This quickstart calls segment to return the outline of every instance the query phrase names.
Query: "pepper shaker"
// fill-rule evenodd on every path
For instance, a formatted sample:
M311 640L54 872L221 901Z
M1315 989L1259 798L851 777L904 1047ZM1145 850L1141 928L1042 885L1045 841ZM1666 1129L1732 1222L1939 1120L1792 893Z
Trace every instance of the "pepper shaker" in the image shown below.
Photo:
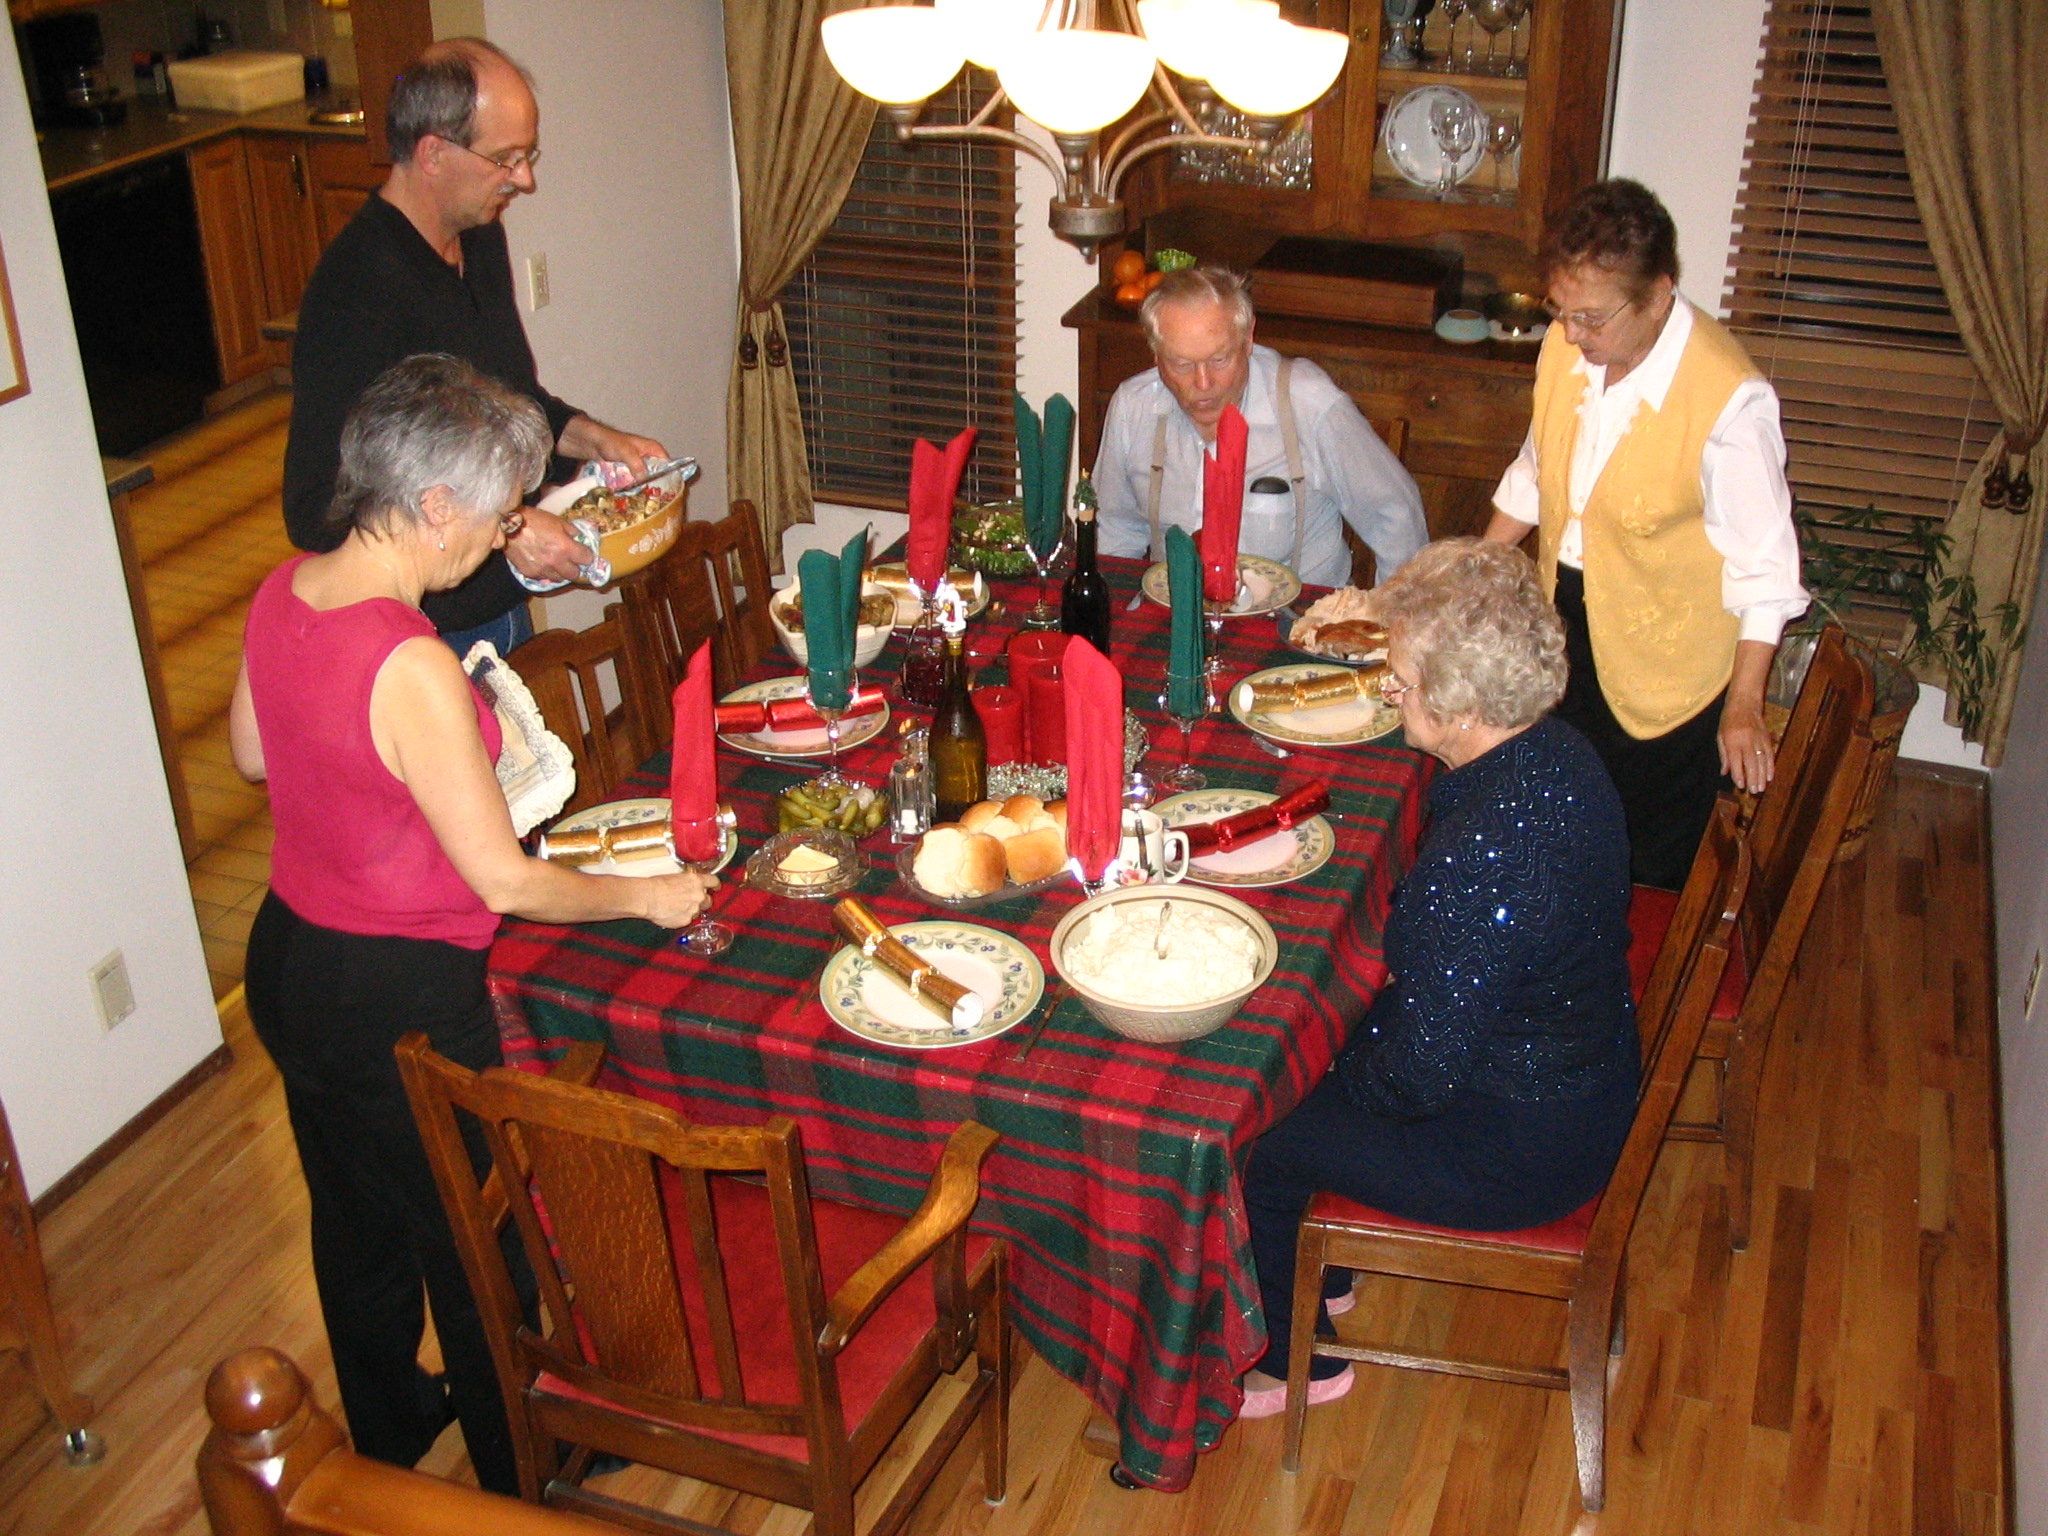
M889 782L891 824L894 841L900 844L914 841L931 827L935 808L935 793L928 760L928 736L925 728L919 727L904 738L902 755L892 767Z

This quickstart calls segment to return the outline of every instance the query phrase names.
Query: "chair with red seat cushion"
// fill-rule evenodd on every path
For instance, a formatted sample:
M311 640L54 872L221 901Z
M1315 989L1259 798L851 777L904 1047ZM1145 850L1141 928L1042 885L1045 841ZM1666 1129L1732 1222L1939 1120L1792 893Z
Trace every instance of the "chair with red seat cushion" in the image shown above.
M1750 871L1747 847L1736 827L1733 803L1723 800L1717 808L1672 919L1637 1021L1646 1056L1636 1115L1608 1186L1594 1202L1547 1226L1513 1232L1462 1231L1413 1222L1325 1193L1311 1200L1298 1238L1283 1466L1298 1469L1311 1357L1316 1354L1397 1367L1438 1371L1570 1391L1582 1501L1588 1510L1599 1511L1604 1500L1604 1444L1608 1356L1621 1353L1625 1256L1636 1213L1723 974ZM1316 1311L1327 1267L1554 1298L1568 1304L1567 1368L1523 1366L1334 1341L1316 1336Z
M1737 1252L1746 1249L1751 1228L1756 1108L1770 1039L1801 946L1863 780L1871 742L1872 682L1868 668L1849 651L1842 630L1830 626L1822 635L1781 743L1774 780L1757 801L1748 830L1755 869L1738 927L1736 955L1700 1046L1700 1057L1718 1077L1719 1118L1709 1121L1673 1121L1670 1139L1722 1142L1727 1162L1730 1243ZM1631 903L1632 971L1638 947L1657 930L1669 894L1637 886Z
M1009 1370L1005 1245L969 1241L964 1227L978 1199L979 1168L998 1137L972 1120L953 1131L920 1209L907 1220L810 1197L798 1127L779 1115L760 1128L692 1127L670 1109L573 1081L500 1069L474 1073L444 1059L417 1033L397 1046L400 1070L480 1309L510 1417L523 1496L647 1530L708 1530L580 1486L596 1454L608 1454L812 1510L819 1536L853 1536L855 1491L940 1379L974 1356L972 1379L869 1532L890 1536L977 1420L989 1501L1004 1498ZM546 1326L527 1326L499 1244L509 1219L538 1279ZM493 1160L487 1181L478 1179L457 1123L458 1109L480 1123Z

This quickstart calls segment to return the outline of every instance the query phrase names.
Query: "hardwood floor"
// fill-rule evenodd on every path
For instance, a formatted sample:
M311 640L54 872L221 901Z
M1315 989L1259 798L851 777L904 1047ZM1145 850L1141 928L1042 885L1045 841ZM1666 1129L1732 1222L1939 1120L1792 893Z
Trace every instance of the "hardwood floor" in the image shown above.
M1631 1254L1629 1348L1614 1377L1606 1513L1588 1517L1577 1506L1566 1399L1524 1388L1368 1369L1348 1399L1312 1412L1301 1473L1279 1472L1280 1420L1233 1428L1180 1497L1119 1491L1080 1443L1089 1405L1036 1359L1023 1368L1013 1411L1011 1497L1000 1510L983 1505L972 1459L957 1456L912 1529L1008 1536L1234 1536L1593 1532L1989 1536L2007 1529L1994 1040L1982 799L1966 786L1903 776L1864 859L1839 870L1823 900L1796 982L1797 1027L1781 1031L1766 1080L1755 1244L1731 1256L1718 1148L1672 1144L1651 1184ZM199 1388L213 1361L249 1343L274 1343L295 1355L332 1405L331 1373L310 1284L303 1198L275 1077L244 1027L229 1029L237 1066L206 1084L52 1217L43 1237L75 1379L97 1399L110 1454L96 1469L68 1469L11 1362L0 1377L0 1531L90 1536L205 1532L189 1467L205 1426ZM1554 1359L1562 1329L1546 1304L1388 1284L1366 1291L1343 1331L1459 1344L1516 1360ZM605 1486L764 1536L802 1531L803 1514L629 1468ZM427 1467L461 1471L459 1437L451 1430Z

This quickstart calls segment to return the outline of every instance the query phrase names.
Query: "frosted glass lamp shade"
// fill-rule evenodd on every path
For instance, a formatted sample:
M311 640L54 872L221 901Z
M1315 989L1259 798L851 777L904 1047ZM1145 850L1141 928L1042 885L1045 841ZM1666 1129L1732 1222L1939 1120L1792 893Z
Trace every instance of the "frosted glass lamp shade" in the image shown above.
M1143 96L1152 77L1156 54L1145 40L1124 33L1069 29L1020 36L1012 47L999 72L1000 81L1019 111L1054 133L1092 133L1124 116Z
M1138 7L1140 24L1163 65L1188 79L1206 80L1218 55L1228 52L1236 33L1247 23L1278 21L1278 0L1140 0Z
M846 82L865 95L884 103L914 103L926 100L959 73L966 56L960 30L930 7L887 6L846 11L826 17L821 24L821 40L830 61Z
M1045 13L1045 0L935 0L935 10L957 29L969 61L988 70L1000 70L1014 40L1036 31Z
M1278 20L1240 29L1228 49L1216 58L1207 77L1216 94L1249 116L1272 119L1287 117L1309 106L1329 89L1344 65L1350 39L1341 32L1303 27Z

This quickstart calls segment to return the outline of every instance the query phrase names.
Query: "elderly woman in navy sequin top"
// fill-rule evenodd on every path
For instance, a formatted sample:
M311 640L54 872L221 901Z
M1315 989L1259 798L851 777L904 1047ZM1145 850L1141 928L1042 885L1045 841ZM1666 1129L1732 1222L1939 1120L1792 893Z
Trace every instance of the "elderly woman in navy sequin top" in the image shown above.
M1383 946L1391 976L1321 1085L1253 1147L1244 1183L1270 1348L1245 1381L1244 1418L1282 1411L1296 1237L1309 1198L1326 1190L1411 1220L1473 1230L1516 1230L1565 1217L1605 1187L1632 1121L1640 1063L1628 968L1629 851L1619 799L1597 754L1575 728L1549 715L1567 680L1563 630L1526 556L1500 545L1467 539L1433 543L1378 591L1390 636L1388 699L1399 704L1407 742L1447 765L1429 791L1427 827L1414 866L1397 890ZM1317 1356L1309 1401L1326 1402L1349 1390L1351 1367ZM1348 1287L1325 1301L1332 1314L1354 1304Z

